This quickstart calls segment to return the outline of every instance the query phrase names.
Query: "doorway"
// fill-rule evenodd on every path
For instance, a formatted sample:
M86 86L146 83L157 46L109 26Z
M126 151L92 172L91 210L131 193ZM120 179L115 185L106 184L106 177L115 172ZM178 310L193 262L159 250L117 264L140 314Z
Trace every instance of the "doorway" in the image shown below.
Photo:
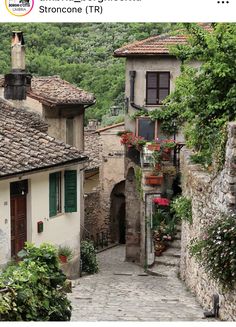
M15 258L19 251L23 249L24 245L27 240L27 203L28 181L24 180L19 182L14 182L10 184L10 194L11 216L11 256Z
M111 194L111 199L110 220L110 231L111 239L112 243L116 243L125 244L126 242L126 225L125 196L124 191L125 193L125 181L122 181L114 186L114 187Z

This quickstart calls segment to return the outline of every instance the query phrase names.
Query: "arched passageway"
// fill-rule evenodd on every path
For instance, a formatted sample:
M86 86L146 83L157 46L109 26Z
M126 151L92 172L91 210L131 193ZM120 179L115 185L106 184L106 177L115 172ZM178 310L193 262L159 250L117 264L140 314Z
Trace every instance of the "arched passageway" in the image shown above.
M123 181L115 185L111 193L111 199L110 220L110 233L111 241L112 243L116 243L125 244L126 238L126 221L125 200L125 181Z

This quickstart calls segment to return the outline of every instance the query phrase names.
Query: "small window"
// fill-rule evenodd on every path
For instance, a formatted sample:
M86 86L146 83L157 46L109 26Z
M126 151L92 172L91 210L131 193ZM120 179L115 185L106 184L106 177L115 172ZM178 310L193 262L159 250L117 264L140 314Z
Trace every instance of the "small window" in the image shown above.
M136 136L140 136L144 138L145 140L150 141L154 140L157 136L157 121L153 121L149 118L145 117L141 117L137 119L136 124Z
M57 172L49 175L49 216L51 217L56 215L59 213L61 213L61 172Z
M66 143L73 146L74 144L74 119L72 118L67 118L66 121Z
M146 104L149 105L160 105L165 98L169 95L170 91L170 73L168 72L147 72L146 83Z

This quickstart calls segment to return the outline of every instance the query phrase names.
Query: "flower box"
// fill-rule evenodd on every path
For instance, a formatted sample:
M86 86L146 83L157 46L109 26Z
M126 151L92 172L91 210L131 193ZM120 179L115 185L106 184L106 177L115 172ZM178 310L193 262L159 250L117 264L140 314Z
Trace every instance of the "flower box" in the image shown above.
M147 146L148 150L153 151L159 151L160 149L160 144L148 144Z
M149 175L150 176L145 176L145 184L148 185L162 185L163 181L163 176Z

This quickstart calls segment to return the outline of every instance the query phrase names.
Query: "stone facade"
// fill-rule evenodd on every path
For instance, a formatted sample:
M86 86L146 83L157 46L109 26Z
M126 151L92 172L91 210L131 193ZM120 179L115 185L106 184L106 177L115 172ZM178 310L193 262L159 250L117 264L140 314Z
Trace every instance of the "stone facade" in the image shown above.
M98 231L103 229L103 223L101 220L100 198L100 194L99 190L96 190L96 191L86 194L85 201L85 214L84 212L85 218L85 230L84 228L85 236L87 232L88 233L96 240L96 234Z
M191 153L186 149L182 149L181 162L182 182L183 194L192 198L192 205L193 221L192 226L183 221L182 230L181 263L180 267L181 277L185 281L187 285L196 295L199 301L205 309L212 309L212 296L217 292L220 296L220 308L219 315L222 320L236 321L236 291L225 294L223 294L217 286L196 262L195 259L190 257L188 249L188 245L191 239L195 237L200 237L205 228L219 218L222 212L225 213L235 212L236 208L236 164L236 123L230 123L228 129L228 140L226 148L226 160L224 168L217 176L204 171L199 165L194 165L190 163L189 157Z

